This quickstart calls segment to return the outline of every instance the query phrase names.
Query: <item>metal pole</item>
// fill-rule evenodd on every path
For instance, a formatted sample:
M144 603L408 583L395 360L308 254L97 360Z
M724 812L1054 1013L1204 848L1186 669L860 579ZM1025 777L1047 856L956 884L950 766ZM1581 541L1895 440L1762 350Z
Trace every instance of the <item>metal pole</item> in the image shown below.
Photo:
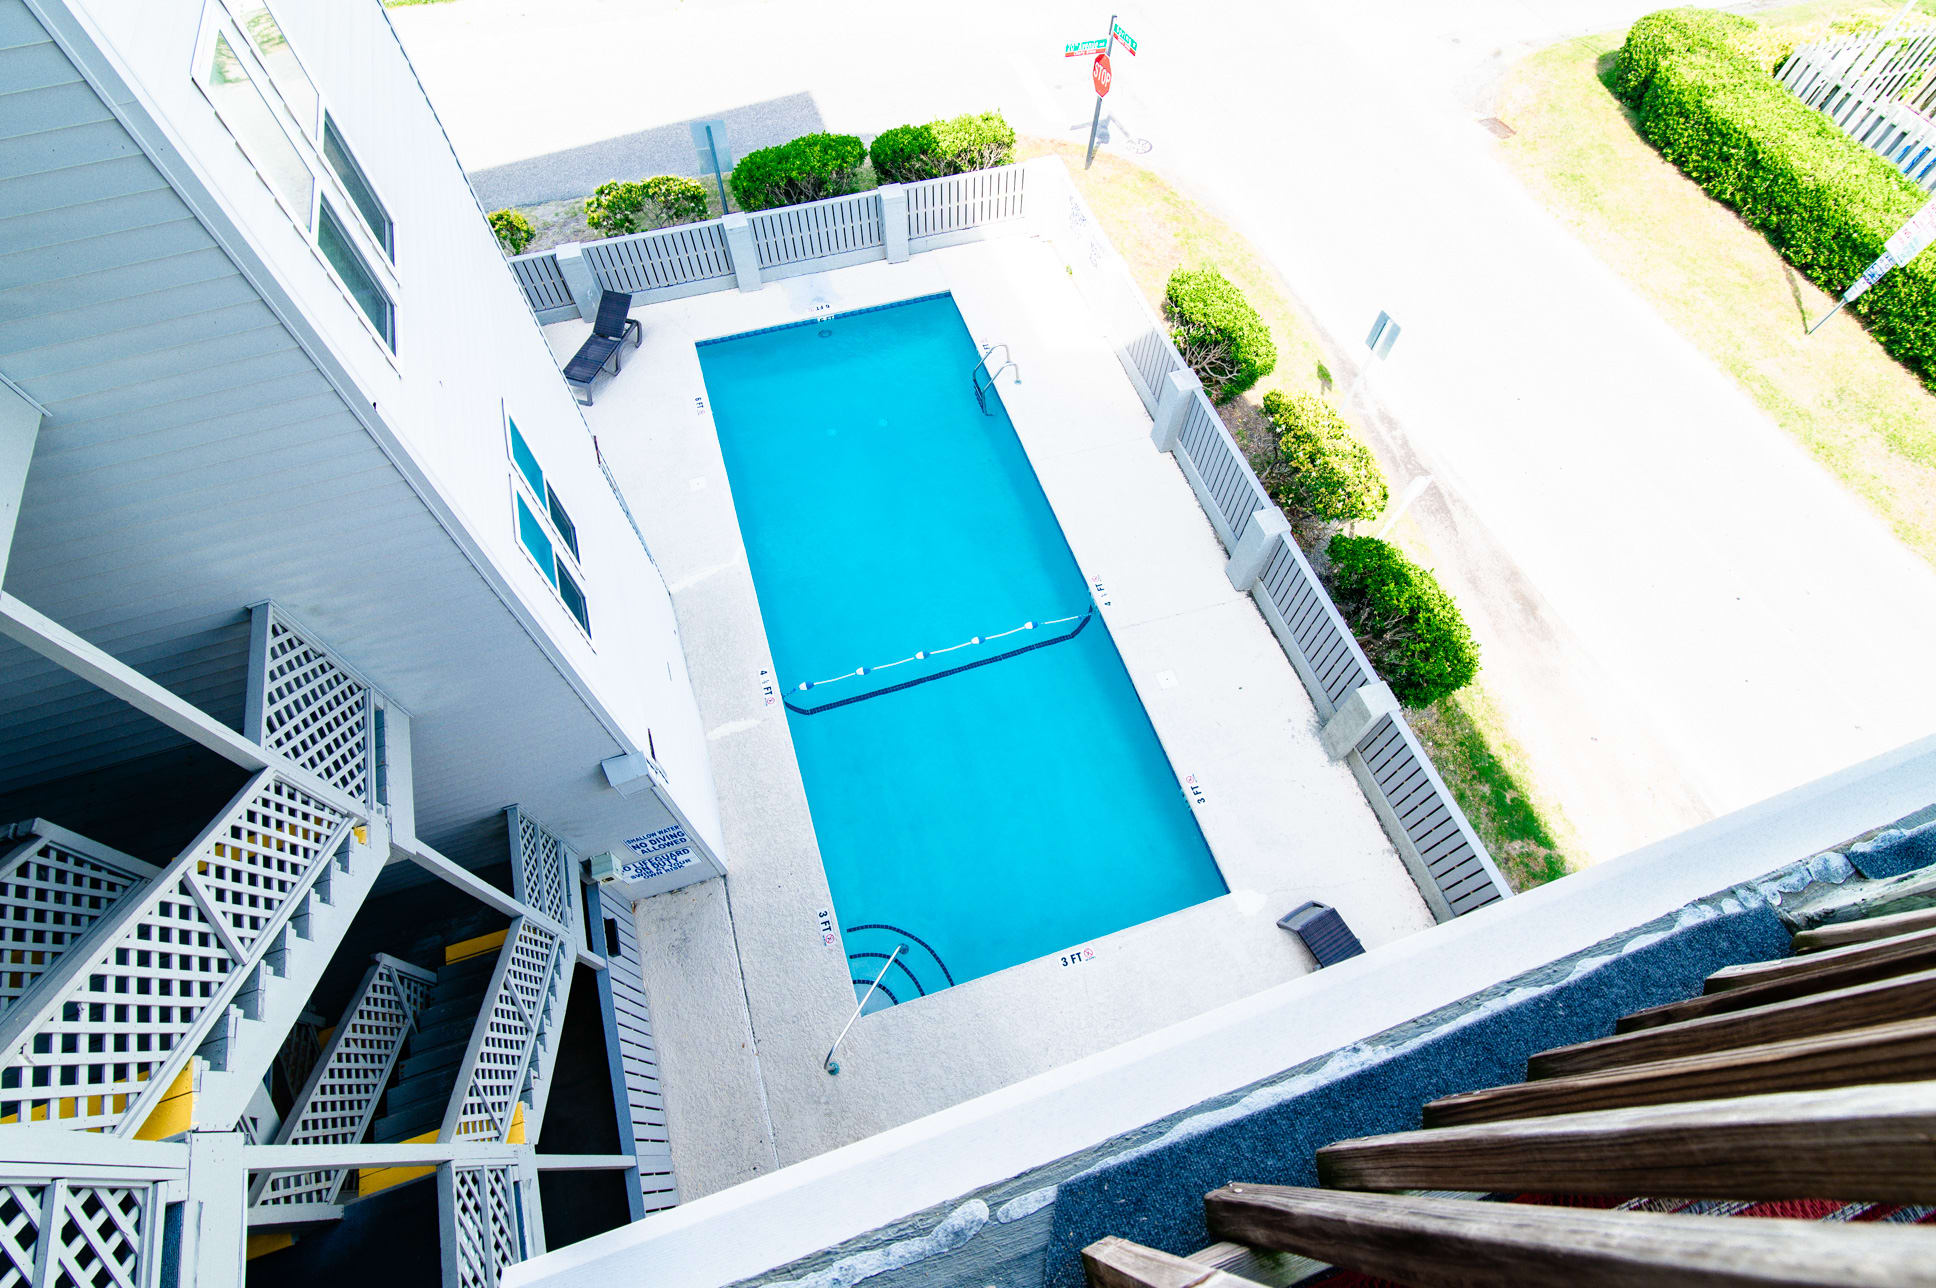
M900 944L895 948L866 992L862 996L854 1014L837 1036L823 1063L826 1072L830 1075L838 1075L840 1067L833 1059L840 1043L863 1012L866 1004L900 954L908 949L906 944Z
M1841 311L1847 300L1838 300L1832 309L1818 320L1807 328L1806 334L1812 335L1819 328Z
M708 145L711 156L722 207L722 216L730 210L712 127L709 123L706 128Z
M1085 171L1091 167L1097 144L1097 140L1103 96L1098 93L1092 120L1092 127L1085 158ZM1105 57L1113 51L1114 32L1118 15L1112 13L1106 33Z

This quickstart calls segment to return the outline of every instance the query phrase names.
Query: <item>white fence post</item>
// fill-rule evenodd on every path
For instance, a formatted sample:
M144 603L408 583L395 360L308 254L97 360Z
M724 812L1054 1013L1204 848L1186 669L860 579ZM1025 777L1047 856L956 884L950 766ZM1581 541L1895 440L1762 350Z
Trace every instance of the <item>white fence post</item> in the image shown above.
M1227 563L1227 577L1236 590L1246 593L1253 587L1274 555L1278 540L1290 540L1288 520L1279 509L1260 509L1252 512Z
M183 1210L179 1273L176 1282L184 1288L241 1288L245 1267L247 1175L242 1152L244 1140L240 1131L193 1131L188 1134L188 1200Z
M1326 721L1321 731L1322 745L1332 760L1341 760L1355 748L1364 736L1381 717L1390 714L1395 720L1400 718L1400 705L1388 685L1381 680L1356 688L1342 700L1334 714Z
M757 291L762 286L757 251L748 216L742 212L732 212L725 215L722 221L729 257L736 276L738 288L742 291Z
M574 303L585 321L596 318L602 290L595 273L585 258L583 245L573 242L555 247L554 256Z
M909 257L908 197L904 187L899 183L882 184L878 189L882 227L888 263L904 263Z
M1159 451L1173 452L1177 446L1192 395L1201 391L1202 386L1194 374L1186 370L1170 373L1157 392L1158 399L1151 439Z

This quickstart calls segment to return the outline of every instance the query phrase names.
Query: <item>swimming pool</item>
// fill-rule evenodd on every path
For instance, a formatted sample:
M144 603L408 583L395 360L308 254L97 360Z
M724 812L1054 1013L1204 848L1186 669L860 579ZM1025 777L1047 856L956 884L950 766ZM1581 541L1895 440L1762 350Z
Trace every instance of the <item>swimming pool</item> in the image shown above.
M951 298L945 295L702 343L700 361L841 934L860 992L904 943L877 1004L899 1002L1040 957L1078 951L1096 938L1225 893L1227 889L998 396L979 407L968 374L980 354Z

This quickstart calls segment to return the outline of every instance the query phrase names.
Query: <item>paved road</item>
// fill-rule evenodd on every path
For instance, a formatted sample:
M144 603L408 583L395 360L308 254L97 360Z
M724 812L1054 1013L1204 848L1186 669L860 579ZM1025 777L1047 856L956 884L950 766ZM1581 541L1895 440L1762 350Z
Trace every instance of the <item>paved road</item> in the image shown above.
M1595 858L1609 856L1910 740L1936 726L1936 577L1541 208L1497 162L1497 142L1478 126L1492 78L1518 54L1562 37L1611 28L1653 5L1625 0L1389 0L1376 6L1208 0L1122 19L1143 45L1135 60L1119 56L1111 137L1237 222L1269 256L1349 364L1381 308L1405 327L1397 349L1355 384L1358 412L1399 477L1428 471L1436 481L1411 516L1478 623L1491 687ZM862 0L835 6L719 0L706 5L610 0L459 0L392 13L487 204L573 195L612 175L694 169L683 122L724 114L742 150L820 127L869 134L886 125L998 104L1025 131L1080 138L1088 126L1087 65L1058 57L1061 41L1099 33L1102 16L1057 0L993 0L973 11Z

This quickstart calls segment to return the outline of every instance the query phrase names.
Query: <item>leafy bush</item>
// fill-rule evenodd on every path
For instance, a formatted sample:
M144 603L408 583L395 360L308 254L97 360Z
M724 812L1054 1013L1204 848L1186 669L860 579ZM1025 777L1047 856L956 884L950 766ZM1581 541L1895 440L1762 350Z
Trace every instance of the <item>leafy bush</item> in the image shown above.
M1238 289L1214 268L1178 269L1168 278L1163 311L1173 327L1172 338L1180 353L1215 402L1224 402L1248 389L1274 368L1277 355L1268 325Z
M639 231L648 221L655 226L692 222L706 218L708 211L705 187L693 179L670 175L657 175L642 181L613 181L600 185L585 203L585 217L589 227L609 235L621 235Z
M1430 571L1412 562L1389 543L1374 537L1334 536L1326 549L1332 562L1332 598L1379 673L1406 707L1426 707L1461 689L1473 679L1478 669L1478 648L1458 608Z
M740 160L729 177L733 195L741 209L751 211L818 200L851 192L867 151L858 136L818 133L799 137L787 143L751 152Z
M689 223L707 219L709 209L706 189L700 182L683 176L659 175L644 180L646 202L656 207L661 225Z
M903 125L880 133L869 148L876 174L882 182L912 182L1011 163L1016 134L999 113L993 111L915 125Z
M521 213L513 209L502 209L489 213L487 221L504 251L510 255L520 254L535 237L535 231L529 220Z
M1878 156L1842 133L1826 116L1806 106L1766 73L1756 53L1759 29L1752 22L1697 10L1668 10L1637 21L1614 66L1613 88L1637 106L1640 131L1663 155L1718 200L1733 208L1814 283L1839 296L1881 252L1887 238L1927 200L1924 193ZM1936 390L1936 251L1925 251L1909 265L1895 269L1851 306L1885 349Z
M1320 397L1306 394L1288 396L1274 390L1265 394L1262 405L1275 441L1275 453L1262 478L1279 504L1327 524L1372 519L1383 511L1389 498L1388 484L1371 450L1355 437L1339 413Z

